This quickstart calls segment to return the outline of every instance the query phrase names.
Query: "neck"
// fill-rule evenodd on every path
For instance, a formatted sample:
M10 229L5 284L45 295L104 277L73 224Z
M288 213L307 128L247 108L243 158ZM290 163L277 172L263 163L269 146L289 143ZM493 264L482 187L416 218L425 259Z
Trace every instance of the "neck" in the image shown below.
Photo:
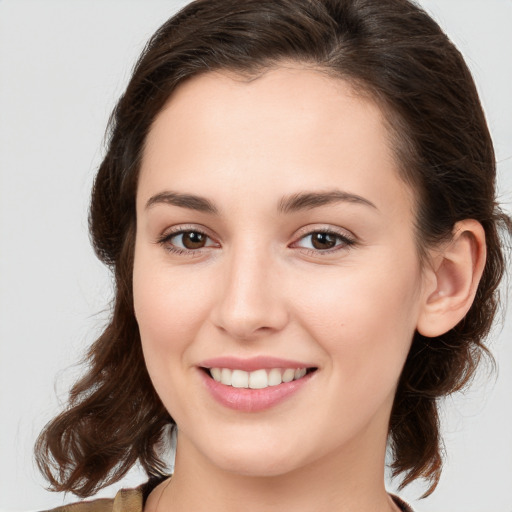
M249 512L280 512L287 509L296 512L309 512L313 510L320 512L341 512L358 510L358 512L393 511L397 510L384 489L384 470L385 438L378 447L361 439L360 445L337 453L331 453L299 468L282 475L270 476L247 476L227 471L214 465L195 450L194 446L183 436L178 436L178 445L174 474L170 482L164 482L148 500L146 512L229 512L243 510Z

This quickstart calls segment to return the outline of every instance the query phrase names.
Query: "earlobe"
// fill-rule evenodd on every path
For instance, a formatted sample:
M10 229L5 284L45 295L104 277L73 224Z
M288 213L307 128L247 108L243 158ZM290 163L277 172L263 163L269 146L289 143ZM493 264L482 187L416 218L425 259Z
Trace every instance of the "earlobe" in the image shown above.
M420 334L429 337L435 337L443 334L452 328L463 319L473 302L486 261L486 252L485 233L481 223L468 218L455 224L453 231L452 239L439 250L433 259L432 266L429 270L431 286L426 288L422 308L418 320L417 329Z

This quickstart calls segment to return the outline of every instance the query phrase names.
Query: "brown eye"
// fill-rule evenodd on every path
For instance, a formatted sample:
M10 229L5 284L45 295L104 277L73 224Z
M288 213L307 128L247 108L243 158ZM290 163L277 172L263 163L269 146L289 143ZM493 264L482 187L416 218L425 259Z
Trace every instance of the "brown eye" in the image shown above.
M206 245L207 236L199 232L190 231L182 233L181 236L182 240L182 244L185 248L190 250L202 248Z
M300 238L294 245L301 248L320 254L345 249L355 244L355 241L347 236L331 231L313 231L308 234Z
M187 230L182 230L184 231L175 232L165 236L159 241L168 251L181 253L186 252L197 251L203 248L213 247L216 246L215 242L207 235L201 231Z
M311 237L311 243L314 248L319 250L323 250L330 249L336 246L338 236L328 233L317 232L310 235Z

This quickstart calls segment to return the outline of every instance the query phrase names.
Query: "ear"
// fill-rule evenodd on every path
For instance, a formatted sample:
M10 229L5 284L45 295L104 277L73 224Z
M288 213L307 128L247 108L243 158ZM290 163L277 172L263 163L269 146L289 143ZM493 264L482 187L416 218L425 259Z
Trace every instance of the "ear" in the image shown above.
M481 224L475 220L467 219L455 224L452 234L452 239L441 247L434 250L431 254L431 266L425 270L426 274L424 296L418 320L417 331L427 337L433 337L441 335L448 331L463 319L472 304L485 266L486 256L485 232Z

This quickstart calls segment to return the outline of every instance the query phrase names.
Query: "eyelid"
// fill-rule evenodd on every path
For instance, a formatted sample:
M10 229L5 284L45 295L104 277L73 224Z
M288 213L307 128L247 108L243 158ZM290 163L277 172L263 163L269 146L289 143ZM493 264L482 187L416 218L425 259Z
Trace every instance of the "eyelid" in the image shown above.
M297 232L290 247L299 249L309 254L318 255L327 255L344 250L346 251L357 243L357 239L355 235L349 231L343 228L326 225L321 225L313 226L309 225L302 228ZM316 233L320 233L332 235L337 237L343 241L343 243L338 244L329 249L314 249L303 247L297 245L300 241Z
M357 243L357 238L353 233L343 228L337 227L330 225L308 225L299 229L294 236L294 240L289 247L298 249L306 253L315 255L326 255L348 249ZM201 225L193 224L188 225L178 225L168 228L157 238L156 242L172 253L194 256L200 256L204 250L214 248L219 248L220 244L216 241L216 237L211 234L210 230ZM174 237L188 232L195 232L203 235L215 243L194 249L184 248L172 245L169 241ZM298 243L305 238L316 233L320 233L332 235L342 240L342 242L329 249L313 249L299 246Z
M212 235L208 229L203 226L195 224L190 225L178 225L168 228L157 238L156 243L162 245L168 251L172 253L199 256L206 249L220 247L220 245ZM202 234L214 242L214 244L194 249L189 249L173 246L169 241L174 237L188 232L193 232Z
M311 234L316 233L327 233L337 235L341 237L351 241L356 242L357 238L353 233L345 228L342 228L337 226L322 224L314 224L305 226L299 229L294 236L295 240L297 240Z

